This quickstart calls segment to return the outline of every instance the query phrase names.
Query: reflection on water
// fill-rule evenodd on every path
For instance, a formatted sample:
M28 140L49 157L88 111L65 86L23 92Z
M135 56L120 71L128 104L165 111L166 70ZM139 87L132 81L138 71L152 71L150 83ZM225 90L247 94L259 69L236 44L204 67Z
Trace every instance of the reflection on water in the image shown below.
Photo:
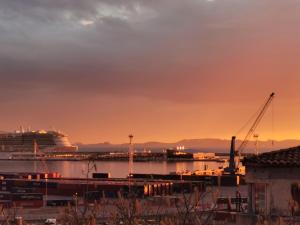
M88 161L51 161L45 162L23 161L8 161L1 161L0 166L0 172L31 172L35 171L40 172L59 172L62 176L67 177L85 177L87 174ZM222 166L222 163L212 162L206 162L196 161L194 162L134 162L133 171L135 173L153 173L166 174L177 171L178 172L187 170L190 171L199 170L203 170L205 164L210 169L216 169L220 166ZM112 177L118 178L126 177L128 173L128 162L101 161L97 161L96 163L97 172L101 172L110 173Z

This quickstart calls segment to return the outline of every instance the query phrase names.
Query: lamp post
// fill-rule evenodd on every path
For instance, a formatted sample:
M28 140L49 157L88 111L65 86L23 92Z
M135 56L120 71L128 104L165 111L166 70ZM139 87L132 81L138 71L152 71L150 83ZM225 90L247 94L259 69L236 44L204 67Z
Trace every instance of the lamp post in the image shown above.
M254 134L253 136L255 140L255 152L257 156L258 154L258 141L259 135L258 134Z
M73 196L73 197L75 201L75 211L77 214L78 208L78 193L76 192Z
M128 167L129 173L128 177L129 187L129 194L131 190L131 178L133 171L133 154L134 154L132 139L133 141L133 135L131 134L127 137L129 137L129 147L128 151L129 163Z
M132 141L133 139L133 135L131 134L127 137L129 137L129 154L128 152L129 156L129 175L132 174L133 170L133 155L134 154L133 150L134 152L133 147Z

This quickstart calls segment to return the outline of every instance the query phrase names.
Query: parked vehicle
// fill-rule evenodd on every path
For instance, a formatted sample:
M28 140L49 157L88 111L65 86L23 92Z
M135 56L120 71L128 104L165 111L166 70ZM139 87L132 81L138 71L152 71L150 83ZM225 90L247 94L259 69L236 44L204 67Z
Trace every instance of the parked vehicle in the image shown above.
M46 220L44 224L45 225L57 225L57 222L55 218L50 218L46 219Z

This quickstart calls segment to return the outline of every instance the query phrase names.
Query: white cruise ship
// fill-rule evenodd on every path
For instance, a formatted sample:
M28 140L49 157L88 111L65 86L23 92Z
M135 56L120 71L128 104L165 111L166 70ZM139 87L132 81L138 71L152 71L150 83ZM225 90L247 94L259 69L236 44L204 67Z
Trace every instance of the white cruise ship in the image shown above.
M43 130L31 131L26 131L20 130L22 131L8 132L0 132L0 151L5 152L32 152L36 145L40 151L46 152L50 151L51 152L76 151L79 147L72 145L68 139L67 135L57 131L47 131Z

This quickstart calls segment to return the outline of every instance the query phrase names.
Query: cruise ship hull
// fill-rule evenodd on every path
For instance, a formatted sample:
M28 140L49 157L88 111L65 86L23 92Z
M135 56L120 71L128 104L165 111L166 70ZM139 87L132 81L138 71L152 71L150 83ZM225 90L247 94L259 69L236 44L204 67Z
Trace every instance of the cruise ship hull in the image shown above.
M0 151L5 152L35 152L33 151L50 152L75 151L79 148L71 144L66 135L60 132L54 131L48 131L41 130L37 131L31 131L23 132L17 131L13 133L0 133Z

